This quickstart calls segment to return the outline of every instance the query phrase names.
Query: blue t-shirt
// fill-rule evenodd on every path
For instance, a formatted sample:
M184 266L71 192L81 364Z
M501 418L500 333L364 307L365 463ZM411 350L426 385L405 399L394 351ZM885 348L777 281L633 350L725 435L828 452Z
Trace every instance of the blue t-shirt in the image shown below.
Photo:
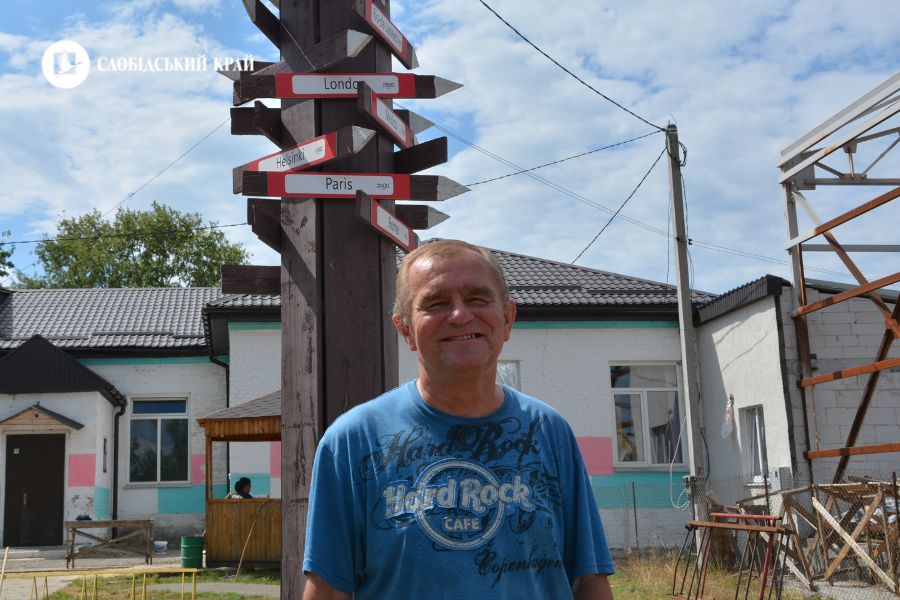
M565 420L550 406L505 386L504 406L485 418L461 418L430 408L412 381L344 414L329 427L319 444L314 465L303 571L313 572L334 588L355 595L356 600L435 597L560 599L569 597L575 579L590 573L613 573L614 569L591 488L574 435Z

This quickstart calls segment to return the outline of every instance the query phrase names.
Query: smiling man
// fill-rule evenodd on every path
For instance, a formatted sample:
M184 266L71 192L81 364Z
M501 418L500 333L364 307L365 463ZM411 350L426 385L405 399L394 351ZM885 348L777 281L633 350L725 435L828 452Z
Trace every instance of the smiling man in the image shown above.
M401 336L418 357L418 378L344 414L327 430L318 447L313 472L304 566L308 578L304 599L465 598L593 599L612 600L607 575L614 571L591 488L574 435L562 417L547 404L496 383L497 359L510 334L517 311L500 266L491 253L461 241L443 240L426 244L408 255L399 269L393 320Z

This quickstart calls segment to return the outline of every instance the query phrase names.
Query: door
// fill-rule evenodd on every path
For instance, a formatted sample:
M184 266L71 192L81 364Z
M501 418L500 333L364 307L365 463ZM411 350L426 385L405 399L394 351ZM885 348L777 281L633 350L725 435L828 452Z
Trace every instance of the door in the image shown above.
M6 488L4 518L4 544L8 546L34 546L61 545L63 534L65 435L7 435L6 462Z

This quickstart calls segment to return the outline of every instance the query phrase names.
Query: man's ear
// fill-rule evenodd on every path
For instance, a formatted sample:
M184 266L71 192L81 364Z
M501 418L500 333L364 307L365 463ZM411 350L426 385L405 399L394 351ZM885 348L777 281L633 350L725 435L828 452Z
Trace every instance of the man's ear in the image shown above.
M515 321L517 309L516 302L512 299L510 299L505 303L503 312L504 314L504 341L508 341L510 336L512 327Z
M398 315L392 315L392 321L395 327L404 340L411 351L416 352L417 348L409 327Z

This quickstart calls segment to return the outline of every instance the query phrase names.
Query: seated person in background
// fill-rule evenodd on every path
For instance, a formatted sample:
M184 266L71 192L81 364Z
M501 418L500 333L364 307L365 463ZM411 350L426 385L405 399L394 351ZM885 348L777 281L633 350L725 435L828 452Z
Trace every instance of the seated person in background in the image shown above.
M242 477L235 483L233 492L229 492L226 499L251 499L255 497L250 493L251 487L251 480L246 477Z

